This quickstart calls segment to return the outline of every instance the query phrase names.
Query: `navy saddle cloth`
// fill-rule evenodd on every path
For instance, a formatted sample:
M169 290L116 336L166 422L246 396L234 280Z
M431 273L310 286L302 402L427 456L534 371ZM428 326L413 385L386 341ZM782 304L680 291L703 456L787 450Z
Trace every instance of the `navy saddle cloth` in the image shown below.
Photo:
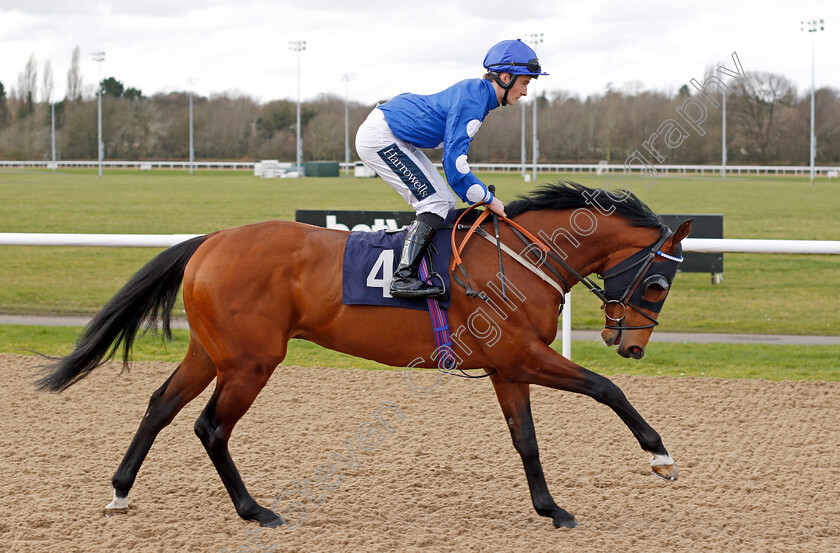
M399 262L399 258L406 235L405 231L397 232L383 231L373 232L351 232L347 237L343 260L343 305L368 305L393 306L428 311L427 301L423 299L407 299L391 297L389 291L391 280ZM437 231L433 237L431 246L427 252L427 258L431 252L433 269L443 282L445 289L449 292L449 265L451 253L451 228L444 228ZM457 212L451 211L444 224L450 226L454 223ZM440 301L440 308L447 309L449 305L449 297L444 301ZM433 277L433 283L437 282L437 277Z

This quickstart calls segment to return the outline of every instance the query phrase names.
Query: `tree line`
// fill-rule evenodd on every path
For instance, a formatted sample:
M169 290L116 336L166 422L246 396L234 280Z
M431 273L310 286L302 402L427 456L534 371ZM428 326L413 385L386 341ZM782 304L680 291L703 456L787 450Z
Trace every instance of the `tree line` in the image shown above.
M541 91L535 100L495 110L487 117L470 150L471 162L519 163L521 157L522 115L526 114L527 161L531 161L533 102L537 102L540 163L621 163L636 150L648 155L642 145L668 121L677 119L675 114L688 97L699 98L700 92L684 84L676 94L645 90L638 83L619 88L609 85L604 92L583 97L564 91ZM55 103L51 97L54 78L48 61L39 78L34 55L19 76L17 88L7 89L0 81L0 160L51 160L51 107L54 103L58 160L97 160L97 101L94 90L84 91L76 48L67 78L66 96ZM726 105L727 160L730 164L805 165L809 163L810 117L810 91L799 94L793 82L781 75L765 72L748 72L746 82L729 83ZM224 93L193 97L195 160L291 160L295 159L296 102L287 99L260 103L245 94ZM129 87L111 76L98 83L103 93L103 138L106 160L185 160L189 158L189 92L182 91L145 96L139 88ZM345 100L337 95L323 94L301 104L303 160L344 160ZM706 117L678 148L657 148L661 164L720 164L722 124L721 109L709 103ZM840 90L826 86L815 91L817 165L840 164ZM353 143L355 131L374 106L351 101L348 106L351 160L357 160ZM437 161L440 151L429 153Z

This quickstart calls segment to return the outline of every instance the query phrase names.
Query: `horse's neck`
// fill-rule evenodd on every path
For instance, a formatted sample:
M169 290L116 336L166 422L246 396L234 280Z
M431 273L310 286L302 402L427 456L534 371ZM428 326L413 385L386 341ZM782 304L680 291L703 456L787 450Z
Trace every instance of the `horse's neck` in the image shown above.
M521 221L524 226L539 238L581 276L603 272L605 268L654 241L659 230L643 227L634 227L623 217L616 215L603 215L592 210L543 210L522 214Z

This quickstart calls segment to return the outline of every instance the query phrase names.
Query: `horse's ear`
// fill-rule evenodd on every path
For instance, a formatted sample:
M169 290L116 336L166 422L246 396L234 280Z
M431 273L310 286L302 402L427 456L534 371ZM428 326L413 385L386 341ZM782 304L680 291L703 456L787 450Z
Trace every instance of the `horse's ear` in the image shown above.
M666 251L673 252L679 243L690 234L693 219L688 219L682 223L674 233L668 240L662 249Z

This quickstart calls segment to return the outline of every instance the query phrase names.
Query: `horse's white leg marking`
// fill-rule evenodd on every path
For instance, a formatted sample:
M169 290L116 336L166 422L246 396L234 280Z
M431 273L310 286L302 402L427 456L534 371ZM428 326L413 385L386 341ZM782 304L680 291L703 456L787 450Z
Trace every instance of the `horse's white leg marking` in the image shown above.
M669 481L677 481L679 474L674 461L668 454L662 455L656 454L655 453L651 459L651 468L654 474L659 477Z
M675 465L675 461L671 457L670 455L666 454L667 455L654 454L650 461L651 466Z
M127 497L120 498L116 496L116 491L114 488L114 497L111 503L106 506L106 510L128 510L128 501Z

